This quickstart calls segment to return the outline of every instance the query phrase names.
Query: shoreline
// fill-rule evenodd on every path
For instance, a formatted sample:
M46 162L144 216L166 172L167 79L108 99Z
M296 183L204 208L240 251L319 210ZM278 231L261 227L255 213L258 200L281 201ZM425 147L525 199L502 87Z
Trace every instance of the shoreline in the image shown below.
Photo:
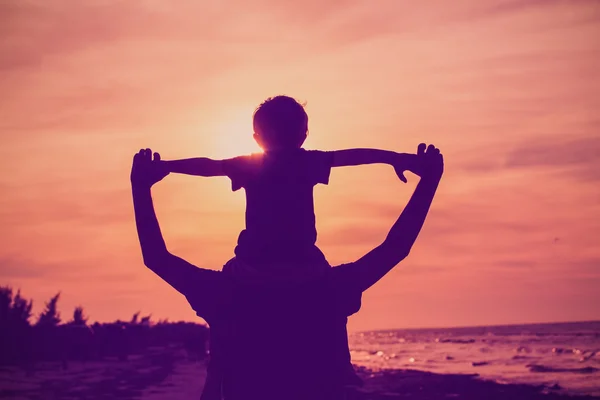
M133 357L124 362L114 359L92 362L69 362L65 369L60 363L41 363L35 366L33 373L14 367L0 369L0 397L21 400L53 398L57 400L79 398L92 399L109 398L145 400L197 400L200 396L206 374L205 361L190 360L182 351L162 348L150 353ZM513 383L503 384L481 378L478 374L444 374L408 369L374 371L364 367L355 367L365 385L350 390L347 400L373 400L406 399L433 400L441 399L474 400L600 400L599 396L567 394L556 388Z

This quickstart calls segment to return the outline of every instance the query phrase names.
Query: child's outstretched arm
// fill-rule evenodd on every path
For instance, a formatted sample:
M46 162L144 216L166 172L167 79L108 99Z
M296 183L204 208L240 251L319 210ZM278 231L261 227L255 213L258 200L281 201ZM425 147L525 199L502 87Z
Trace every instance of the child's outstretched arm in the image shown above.
M207 177L221 176L225 176L226 174L224 166L224 160L215 160L208 158L189 158L191 159L186 159L166 161L161 161L168 172Z
M416 154L400 153L385 150L373 149L350 149L333 151L333 167L354 166L369 164L376 164L380 163L392 165L395 169L398 176L404 182L408 182L402 173L407 170L413 171L416 160Z

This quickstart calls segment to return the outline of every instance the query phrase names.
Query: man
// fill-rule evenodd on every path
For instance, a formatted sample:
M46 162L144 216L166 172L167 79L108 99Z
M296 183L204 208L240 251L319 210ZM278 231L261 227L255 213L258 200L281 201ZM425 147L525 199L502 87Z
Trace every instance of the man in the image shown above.
M132 191L137 229L145 265L187 298L194 310L225 338L215 350L221 352L222 368L225 376L222 394L226 400L259 399L334 399L343 397L343 387L352 381L349 351L340 352L335 344L336 332L345 327L348 316L358 311L362 292L370 287L408 255L422 227L443 172L443 157L433 145L422 144L418 146L416 173L422 177L409 202L382 244L355 262L332 268L329 273L312 280L291 284L281 284L246 282L231 279L220 272L198 268L169 252L162 236L151 198L151 187L167 175L158 165L160 155L147 149L135 154L131 174Z

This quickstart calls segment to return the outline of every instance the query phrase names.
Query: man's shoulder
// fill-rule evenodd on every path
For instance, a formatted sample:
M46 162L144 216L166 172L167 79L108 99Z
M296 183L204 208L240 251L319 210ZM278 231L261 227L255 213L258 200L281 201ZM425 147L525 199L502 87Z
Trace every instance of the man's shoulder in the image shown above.
M199 269L197 274L203 274L196 277L190 278L190 284L188 290L181 292L197 315L209 322L217 318L227 309L231 306L234 294L235 286L230 277L220 271ZM195 285L194 281L199 283Z

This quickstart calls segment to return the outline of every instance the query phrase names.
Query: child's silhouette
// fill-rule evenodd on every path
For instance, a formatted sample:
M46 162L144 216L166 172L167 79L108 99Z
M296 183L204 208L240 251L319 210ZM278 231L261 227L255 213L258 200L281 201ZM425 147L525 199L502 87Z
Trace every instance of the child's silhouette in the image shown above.
M331 168L336 167L380 163L393 165L400 179L406 183L403 171L416 169L416 155L373 149L354 149L334 151L306 150L302 148L308 132L308 117L302 105L292 98L284 95L268 99L259 106L254 115L254 139L265 152L223 160L214 160L207 158L196 158L168 161L160 161L166 173L170 172L209 177L216 176L226 176L231 179L233 192L243 187L246 192L246 227L239 235L234 257L223 268L223 272L239 278L250 279L291 279L295 280L313 277L331 267L323 254L316 245L317 234L315 224L313 189L316 184L328 184ZM220 398L220 383L218 363L218 346L211 345L213 353L203 399ZM340 351L347 352L347 334L344 328L340 333ZM213 344L218 343L218 334L213 334Z
M355 149L335 151L306 150L302 148L308 132L308 117L302 105L292 98L283 95L268 99L258 107L254 115L254 139L265 152L223 160L214 160L207 158L195 158L162 162L168 172L210 177L225 176L231 178L233 191L245 188L247 201L246 218L246 227L239 236L234 258L224 266L224 272L248 273L271 277L281 275L288 277L297 273L304 276L309 272L329 267L324 255L315 244L317 236L313 200L313 187L317 184L328 184L331 167L383 163L393 165L401 180L406 181L402 171L411 169L416 154L401 154L390 151L371 149Z

